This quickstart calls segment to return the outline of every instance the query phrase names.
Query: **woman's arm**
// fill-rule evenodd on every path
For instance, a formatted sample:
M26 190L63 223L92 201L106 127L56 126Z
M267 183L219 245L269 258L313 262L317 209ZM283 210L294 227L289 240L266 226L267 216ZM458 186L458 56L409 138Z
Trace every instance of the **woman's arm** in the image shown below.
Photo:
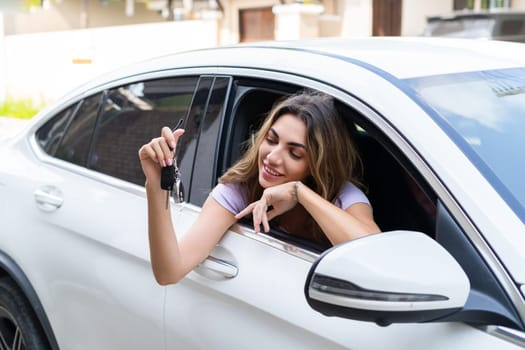
M169 165L172 158L170 147L174 150L178 137L183 134L183 130L176 130L173 134L169 128L163 128L161 137L154 139L139 150L139 156L146 179L146 186L148 209L148 232L151 262L154 275L158 283L164 285L178 282L182 278L206 258L225 232L236 221L233 215L210 197L206 201L198 217L186 234L178 240L173 227L170 208L166 208L166 192L160 188L160 178L161 166Z
M196 220L185 234L177 239L171 219L170 210L165 210L165 191L161 190L159 184L158 188L147 188L148 202L148 232L152 269L157 282L162 285L177 283L181 279L206 258L230 226L234 224L236 220L232 214L211 197L206 200Z
M372 209L367 203L356 203L344 210L326 200L308 187L299 182L296 188L298 201L309 213L317 223L333 245L335 245L353 239L371 234L381 232L373 218Z
M333 245L370 234L380 232L379 228L374 221L371 207L365 203L356 203L344 210L323 198L315 192L300 182L293 181L265 189L260 200L252 203L245 209L235 216L238 219L250 213L253 214L254 228L257 232L260 224L262 224L266 232L270 230L268 222L275 217L291 209L298 203L303 206L317 223ZM271 205L274 209L268 210Z

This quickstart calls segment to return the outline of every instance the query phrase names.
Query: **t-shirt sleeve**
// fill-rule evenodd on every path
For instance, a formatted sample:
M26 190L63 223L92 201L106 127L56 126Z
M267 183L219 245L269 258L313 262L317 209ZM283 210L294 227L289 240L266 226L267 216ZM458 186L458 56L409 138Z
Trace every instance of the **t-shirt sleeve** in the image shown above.
M339 194L338 198L342 209L345 210L352 205L358 203L364 203L370 205L369 201L365 194L355 185L349 182L347 182Z
M239 184L231 184L233 183L223 184L219 183L215 187L209 195L216 200L219 204L229 211L234 215L235 215L245 208L247 205L246 201L243 196L242 190Z

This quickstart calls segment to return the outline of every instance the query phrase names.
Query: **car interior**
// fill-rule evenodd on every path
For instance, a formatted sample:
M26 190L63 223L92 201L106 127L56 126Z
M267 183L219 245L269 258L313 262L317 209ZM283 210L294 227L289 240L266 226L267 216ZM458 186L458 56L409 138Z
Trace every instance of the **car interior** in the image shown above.
M378 131L359 113L352 108L336 100L336 106L346 122L350 131L361 158L363 167L362 176L363 189L372 204L375 220L383 232L395 230L413 230L422 232L432 237L435 235L435 226L436 200L435 196L414 168L388 139ZM223 161L223 171L241 156L246 143L250 141L264 118L277 100L294 91L286 91L264 87L238 88L234 105L231 112L232 118L230 127L231 133L228 137L230 141L229 154ZM287 242L315 252L321 252L330 247L324 246L272 229L270 235ZM250 222L244 221L249 226Z

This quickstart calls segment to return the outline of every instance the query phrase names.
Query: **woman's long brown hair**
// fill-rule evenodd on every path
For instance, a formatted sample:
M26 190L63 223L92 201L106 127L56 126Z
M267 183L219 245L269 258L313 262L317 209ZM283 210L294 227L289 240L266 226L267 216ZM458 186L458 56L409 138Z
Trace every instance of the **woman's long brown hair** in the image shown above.
M304 92L288 97L276 104L269 113L255 137L255 141L250 144L241 158L219 178L219 183L241 183L246 190L245 196L249 203L257 200L261 197L263 190L258 181L259 171L259 147L266 137L272 125L284 114L294 115L305 123L307 129L306 142L307 159L310 171L310 175L302 181L327 201L334 202L346 182L350 181L359 186L359 182L356 172L359 168L360 160L346 125L338 114L332 98L328 95L317 92ZM325 242L326 238L314 220L310 218L307 227L311 229L315 239Z

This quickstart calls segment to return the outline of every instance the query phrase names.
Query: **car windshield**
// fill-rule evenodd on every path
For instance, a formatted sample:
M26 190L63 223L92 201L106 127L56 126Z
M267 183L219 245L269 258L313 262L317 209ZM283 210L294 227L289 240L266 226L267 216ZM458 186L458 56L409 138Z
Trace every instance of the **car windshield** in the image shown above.
M465 18L455 18L435 20L429 20L429 21L424 31L424 36L442 36L449 37L472 38L490 38L495 24L495 20L490 18L467 17Z
M519 155L525 148L525 139L524 135L525 125L525 67L426 77L406 80L423 104L432 107L428 109L442 127L461 148L523 221L525 221L525 161L519 159Z

